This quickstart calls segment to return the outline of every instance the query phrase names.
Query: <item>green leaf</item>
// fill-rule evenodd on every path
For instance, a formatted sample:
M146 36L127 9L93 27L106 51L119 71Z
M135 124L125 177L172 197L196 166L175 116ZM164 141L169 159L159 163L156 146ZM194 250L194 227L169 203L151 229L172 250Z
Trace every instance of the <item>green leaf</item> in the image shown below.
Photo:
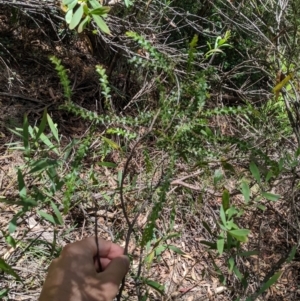
M265 282L259 291L258 294L262 294L264 292L275 283L276 283L278 279L279 279L283 272L284 271L280 271L276 273L266 282Z
M220 208L220 217L222 222L225 227L226 225L226 221L227 223L225 213L223 205L221 205Z
M26 193L26 188L24 180L23 175L20 169L19 168L17 172L18 174L18 184L19 194L22 199L26 198L27 192Z
M38 210L37 212L40 216L54 225L57 225L58 224L56 220L55 220L53 216L43 211Z
M234 220L229 220L228 222L227 220L226 227L228 230L234 229L238 229L238 226L232 221Z
M272 171L268 171L268 172L265 179L266 182L270 182L269 181L274 175Z
M172 245L168 245L168 248L174 252L181 255L184 255L185 253L177 247Z
M3 297L7 296L7 295L9 291L9 289L2 289L0 292L0 301Z
M39 139L40 135L44 132L47 122L47 112L45 109L43 115L40 125L41 126L39 126L37 135L35 137L35 142Z
M4 259L0 258L0 270L2 270L6 273L11 275L17 279L18 280L20 280L19 276L16 273L12 268L12 267L5 262Z
M89 0L89 2L94 9L98 8L102 8L101 7L100 3L96 0Z
M127 8L131 6L132 5L132 1L128 0L124 0L125 5Z
M27 115L25 115L23 125L23 142L25 150L25 154L28 155L30 151L29 140L29 127Z
M240 281L243 279L243 275L240 273L239 269L235 266L234 265L233 271L234 273Z
M73 10L74 7L75 9L75 6L79 3L77 2L79 1L75 0L73 1L68 5L68 9Z
M155 249L155 256L160 256L162 253L163 252L167 249L167 246L165 245L161 245L156 248Z
M42 132L40 139L47 147L48 145L49 150L53 150L55 153L59 155L59 153L57 149L52 143L47 136L43 133Z
M19 128L15 130L9 128L9 131L16 135L18 137L23 138L23 129L19 129ZM12 143L11 143L8 145L12 145ZM14 144L16 144L15 142Z
M101 17L97 15L92 15L93 18L96 23L101 31L107 34L110 34L110 31L107 25Z
M60 225L63 225L63 219L61 214L55 203L51 201L51 206L56 216L57 220Z
M65 16L65 20L67 24L70 24L72 20L73 14L73 9L69 9L66 14Z
M69 27L71 30L75 28L79 23L80 22L84 12L83 8L83 4L80 4L78 8L73 15L71 22L69 26Z
M98 165L106 167L113 168L117 167L117 164L116 164L112 162L99 162Z
M165 289L163 285L155 281L149 279L143 278L145 284L149 285L151 287L157 291L161 294L164 294L164 291Z
M204 227L209 233L211 236L212 234L212 232L208 224L204 221L202 223Z
M9 233L11 234L16 230L17 226L18 213L17 215L13 217L11 221L9 222L8 229Z
M262 195L263 197L270 201L276 201L282 196L274 194L267 192L263 192Z
M236 239L241 242L247 242L248 240L248 238L247 237L250 232L250 230L246 229L239 229L235 230L231 230L227 232Z
M29 173L33 173L42 171L51 167L57 166L58 165L58 161L56 160L46 159L42 159L37 161L35 161L32 165L31 164L32 168L29 172Z
M261 179L260 181L260 174L259 170L257 166L254 162L251 162L250 165L250 170L254 178L257 182L258 183L260 183Z
M106 138L107 137L102 137L103 140L110 146L114 149L120 149L119 145L110 139Z
M220 255L222 255L224 248L225 241L224 238L225 237L219 236L217 240L217 249Z
M229 163L225 161L221 161L221 162L223 169L228 171L232 173L233 174L235 174L235 170L232 164Z
M207 241L201 240L200 243L205 245L211 248L212 249L217 249L216 243L214 243Z
M8 244L14 248L16 247L16 243L14 238L10 235L4 235L5 237L5 239L7 243Z
M223 174L221 170L222 169L218 169L216 170L215 170L213 179L214 185L215 187L223 178Z
M72 1L75 1L73 0L63 0L63 4L65 5L69 5ZM76 1L77 1L78 0L76 0Z
M234 259L235 258L231 257L230 258L228 261L228 269L231 274L235 265Z
M245 200L246 203L248 204L250 200L250 189L249 184L245 181L243 179L241 186L241 191Z
M222 196L222 205L224 209L225 213L228 208L229 208L230 204L230 199L229 201L230 197L229 192L227 189L224 189Z
M99 16L107 14L110 10L111 8L107 6L101 6L103 7L96 8L90 11L89 13L93 15L93 14L96 15L101 15Z
M90 21L91 20L89 16L86 16L84 20L79 24L78 28L78 32L80 33L84 30L86 26Z
M53 121L49 114L47 114L47 120L50 128L53 135L59 144L59 141L60 143L59 139L57 127L57 125L53 123Z
M230 207L228 210L227 208L226 214L229 220L230 218L231 220L232 216L237 215L239 215L240 211L237 210L235 206Z
M256 206L261 210L264 211L267 209L266 206L260 204Z
M286 263L290 263L294 258L297 250L297 246L293 246L286 261Z

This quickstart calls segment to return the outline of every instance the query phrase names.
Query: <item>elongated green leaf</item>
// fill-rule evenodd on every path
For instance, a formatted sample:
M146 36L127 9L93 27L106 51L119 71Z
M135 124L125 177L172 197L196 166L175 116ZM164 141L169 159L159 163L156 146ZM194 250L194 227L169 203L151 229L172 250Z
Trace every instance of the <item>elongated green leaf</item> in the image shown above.
M125 6L128 8L131 4L132 6L132 1L128 0L124 0Z
M72 1L75 1L73 0L63 0L63 4L66 5L70 4ZM78 0L76 0L76 1L77 1Z
M53 135L59 144L59 141L60 143L59 139L57 127L57 125L53 123L53 121L49 114L47 114L47 120L50 128Z
M11 221L9 222L8 229L9 233L11 234L16 230L17 226L18 213L17 215L13 217Z
M117 167L117 164L116 164L112 162L99 162L98 165L106 167L114 168Z
M18 184L19 194L22 199L24 199L26 196L27 195L25 183L23 176L23 175L20 169L18 169Z
M75 28L78 25L82 18L84 12L83 5L82 3L77 9L73 15L71 22L69 26L69 27L71 30Z
M249 203L250 199L250 189L249 184L245 181L243 179L241 186L241 191L245 200L246 203Z
M236 230L231 230L227 232L236 239L241 242L247 242L248 238L247 237L250 232L250 230L246 229L240 229Z
M98 8L102 8L101 7L100 3L96 0L89 0L89 2L94 9Z
M17 274L12 268L12 267L5 262L4 259L0 258L0 270L2 270L6 273L11 275L17 279L20 280L19 276Z
M208 224L204 221L202 223L204 227L209 233L211 236L212 234L212 233L211 229Z
M4 235L4 234L3 232L3 236L5 236L5 239L7 243L8 244L14 248L16 247L16 242L14 238L10 235Z
M223 169L228 171L232 173L233 174L235 174L235 170L232 164L229 163L225 161L221 161L221 162Z
M43 159L36 161L31 165L32 167L32 168L29 172L29 173L33 173L42 171L49 168L53 166L57 166L58 164L59 163L55 160L47 159Z
M78 4L78 0L76 0L72 1L68 6L68 9L72 9L73 11L73 7L74 9L77 4Z
M184 255L185 253L177 247L172 245L169 245L168 248L174 252L181 255Z
M235 274L240 281L243 279L243 276L239 270L235 265L233 268L234 275Z
M226 221L227 223L225 213L223 205L221 205L220 208L220 217L222 222L225 227L226 225Z
M270 201L276 201L282 196L274 194L267 192L263 192L262 195L263 197Z
M47 112L45 109L44 111L40 125L38 129L38 132L36 136L35 137L35 142L39 139L40 135L44 132L47 122Z
M167 246L165 245L160 245L156 248L155 249L155 256L160 256L167 248Z
M258 295L259 294L262 294L264 292L275 283L276 283L278 279L279 279L283 272L284 271L280 271L276 273L266 282L265 282L259 291Z
M69 9L66 14L65 16L65 20L67 24L70 24L72 20L73 16L73 9Z
M91 20L89 16L86 16L83 21L79 24L78 28L78 32L81 33L85 28L90 21Z
M100 16L96 15L92 15L93 18L96 23L101 31L107 34L110 34L110 31L107 25L104 20Z
M200 243L205 245L211 248L212 249L213 249L217 250L217 246L216 243L214 243L207 241L201 240Z
M58 224L52 215L49 214L43 211L38 210L37 212L40 216L54 225L57 225Z
M145 283L146 284L148 285L157 291L161 294L164 294L164 291L165 289L163 285L155 281L148 279L143 279Z
M266 182L270 182L269 181L274 175L272 171L271 170L269 171L268 172L265 179Z
M228 269L231 274L235 265L234 259L235 258L231 257L230 258L228 261Z
M220 255L222 255L224 248L224 244L225 242L224 237L220 236L219 236L217 240L217 249Z
M165 241L169 239L176 238L180 237L181 236L180 233L172 232L174 233L170 233L163 238L162 240Z
M223 174L221 170L222 169L217 169L216 171L215 169L213 180L215 187L223 178Z
M49 150L53 150L55 153L59 155L59 153L57 149L45 134L42 133L40 139L47 147L48 145Z
M30 150L29 145L29 125L27 115L25 115L23 125L23 142L25 150L25 154L28 155Z
M286 261L286 263L290 263L294 258L297 250L297 246L293 246Z
M250 170L254 178L257 182L258 183L262 182L261 181L260 178L260 174L259 170L257 166L254 162L251 162L250 165Z
M119 145L110 139L106 138L107 137L102 137L103 140L110 146L114 149L120 149Z
M225 211L229 208L230 204L230 197L229 192L226 188L223 192L222 197L222 205L225 212L227 212Z
M63 219L61 214L55 203L51 201L51 206L59 223L61 225L63 225Z
M19 129L13 130L14 129L9 129L9 131L10 131L16 135L17 136L21 138L23 138L23 129ZM13 143L9 144L12 145L12 144Z
M2 289L0 292L0 300L6 296L7 296L7 295L9 291L9 289Z
M96 8L90 11L90 14L98 15L102 16L101 15L107 14L110 10L111 8L107 6L101 6L103 7Z

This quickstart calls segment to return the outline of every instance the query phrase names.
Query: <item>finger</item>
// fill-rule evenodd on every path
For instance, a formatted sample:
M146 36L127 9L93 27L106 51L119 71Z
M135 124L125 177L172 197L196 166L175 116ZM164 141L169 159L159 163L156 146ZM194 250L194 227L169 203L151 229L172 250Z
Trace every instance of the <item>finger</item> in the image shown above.
M70 253L83 256L83 255L91 257L91 258L97 255L97 249L96 238L94 237L91 237L84 239L68 245L63 249L62 254L63 255L66 253ZM98 238L99 253L100 257L112 259L116 257L120 256L124 253L124 249L121 247L115 244L110 241L106 241L100 238Z
M103 287L103 291L107 292L111 296L107 296L112 299L117 295L119 288L120 285L122 281L129 269L129 259L127 256L123 255L121 256L116 258L112 260L106 268L104 272L97 274L98 278L101 282Z

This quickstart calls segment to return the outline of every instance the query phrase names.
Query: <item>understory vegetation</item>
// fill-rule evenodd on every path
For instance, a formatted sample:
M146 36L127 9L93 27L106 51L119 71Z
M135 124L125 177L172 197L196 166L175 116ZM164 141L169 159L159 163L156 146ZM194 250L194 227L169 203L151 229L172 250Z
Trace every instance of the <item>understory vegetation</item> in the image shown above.
M131 0L109 1L83 0L40 1L0 0L0 140L0 300L37 300L50 262L59 255L64 245L89 236L98 235L122 245L132 261L130 270L117 300L224 300L243 301L266 300L300 300L300 258L299 254L300 224L299 183L300 125L299 64L300 43L300 0L203 1Z

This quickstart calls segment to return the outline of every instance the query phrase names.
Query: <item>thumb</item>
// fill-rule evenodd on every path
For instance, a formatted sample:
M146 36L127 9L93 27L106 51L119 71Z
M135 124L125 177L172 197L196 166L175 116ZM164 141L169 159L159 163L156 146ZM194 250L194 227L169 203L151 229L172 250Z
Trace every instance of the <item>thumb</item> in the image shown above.
M113 259L105 269L102 273L97 274L98 277L101 282L105 295L108 299L112 299L117 295L119 288L120 285L122 281L129 269L129 258L125 255L121 256Z

